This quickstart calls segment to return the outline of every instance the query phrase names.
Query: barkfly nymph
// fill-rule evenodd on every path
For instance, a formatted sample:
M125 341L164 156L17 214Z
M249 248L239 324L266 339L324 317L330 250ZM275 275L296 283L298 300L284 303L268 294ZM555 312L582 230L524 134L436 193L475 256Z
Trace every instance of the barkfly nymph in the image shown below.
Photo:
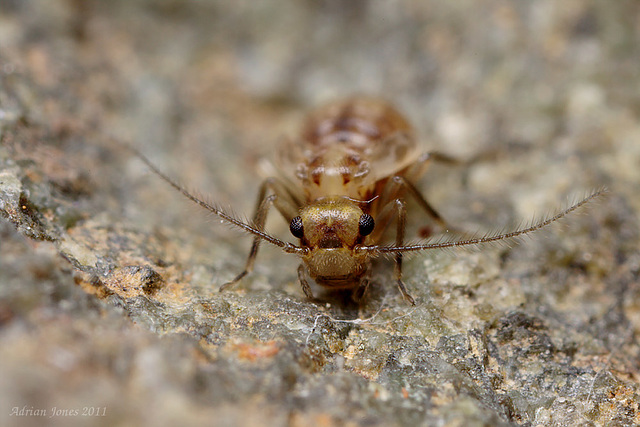
M455 159L436 152L421 152L410 125L400 113L388 103L376 98L355 97L326 105L311 113L303 124L297 139L288 140L281 146L276 165L278 173L262 182L252 222L248 223L194 196L162 172L137 150L131 149L149 168L182 194L230 224L254 236L253 244L243 271L219 290L224 290L235 284L251 271L261 242L265 241L301 258L298 274L299 282L306 296L314 298L307 277L311 278L319 285L332 290L353 290L357 297L364 295L370 280L370 265L373 258L382 255L392 256L395 263L395 281L404 298L411 304L415 302L402 281L402 262L404 253L481 244L515 238L538 230L556 221L600 195L604 190L598 191L553 216L514 231L463 239L405 244L406 198L412 198L429 217L445 229L450 227L413 184L424 174L431 162L458 163ZM266 218L273 207L290 223L289 230L298 243L294 244L274 237L264 230ZM380 242L389 225L395 225L395 240L391 245Z

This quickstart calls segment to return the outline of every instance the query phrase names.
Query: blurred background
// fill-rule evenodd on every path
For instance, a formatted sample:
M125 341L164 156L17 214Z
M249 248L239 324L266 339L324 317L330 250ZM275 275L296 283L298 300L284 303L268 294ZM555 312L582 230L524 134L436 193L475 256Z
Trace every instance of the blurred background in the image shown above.
M628 426L637 422L640 309L638 234L640 167L640 3L634 0L610 2L579 0L522 2L502 0L279 1L155 0L0 0L0 131L3 169L18 177L57 244L37 243L22 236L8 220L0 224L0 341L0 396L3 425L43 425L38 417L9 417L12 407L107 407L111 418L53 417L53 425L205 424L228 425L371 425L439 422L443 425L575 425L575 421ZM424 326L402 330L435 346L441 336L470 336L469 328L492 328L516 309L558 323L555 343L570 342L577 347L553 361L579 370L567 386L550 373L537 372L540 389L528 390L527 375L510 377L495 367L496 387L489 385L490 374L470 379L477 396L486 388L502 398L470 398L457 384L444 404L428 392L404 397L385 382L386 365L350 365L346 374L335 355L349 348L338 331L340 351L330 346L321 351L328 360L305 379L289 385L283 367L311 357L303 345L314 324L301 320L301 338L274 337L287 358L276 366L251 366L264 382L252 389L231 367L247 336L265 338L260 331L245 336L232 308L254 291L256 307L267 310L290 298L305 302L296 282L295 263L273 248L263 248L254 274L235 295L218 297L215 288L241 270L250 242L190 205L112 141L129 141L185 186L243 215L250 215L261 178L256 171L260 158L272 156L281 137L294 134L306 111L324 102L358 93L380 96L393 102L412 122L425 150L439 150L466 160L487 152L492 159L462 170L435 166L419 186L451 223L482 232L503 228L558 209L569 199L606 185L611 191L605 202L572 219L561 230L508 251L410 260L406 279L419 297L445 308L451 291L507 271L500 279L452 298L462 301L477 290L476 312L456 306L445 313L456 320L443 331ZM139 263L151 264L172 287L161 312L127 299L97 299L89 277ZM192 302L212 296L228 320L221 320L218 342L203 331ZM364 377L349 399L332 400L330 390L340 382L330 375L343 375L343 385ZM277 217L267 227L285 237L287 225ZM595 396L608 395L612 410L594 407ZM415 366L407 376L409 385L420 388ZM434 290L431 295L419 273L427 270ZM380 393L391 393L386 410L377 404ZM83 253L70 239L91 249ZM575 406L569 418L565 401ZM524 362L513 371L530 369Z

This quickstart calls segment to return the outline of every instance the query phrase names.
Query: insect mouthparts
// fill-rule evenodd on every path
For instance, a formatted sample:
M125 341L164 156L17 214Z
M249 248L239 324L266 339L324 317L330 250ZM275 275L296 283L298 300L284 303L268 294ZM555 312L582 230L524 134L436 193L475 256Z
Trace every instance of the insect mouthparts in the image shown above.
M339 248L343 247L343 243L341 239L334 234L327 234L319 241L318 246L320 248L326 249L335 248Z

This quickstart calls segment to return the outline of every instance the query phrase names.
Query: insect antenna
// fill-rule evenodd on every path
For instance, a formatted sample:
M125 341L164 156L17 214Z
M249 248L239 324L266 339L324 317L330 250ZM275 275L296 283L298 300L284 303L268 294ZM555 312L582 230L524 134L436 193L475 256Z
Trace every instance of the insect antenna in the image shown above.
M393 253L414 252L432 249L451 248L475 245L513 239L520 237L539 230L559 220L574 211L607 192L606 188L602 188L585 197L567 208L543 220L535 222L529 226L509 232L492 234L484 236L460 240L435 242L431 243L417 244L413 244L401 246L370 246L362 247L361 250L369 252L382 254Z
M305 250L288 242L283 241L264 232L246 223L220 208L212 204L206 202L195 196L163 172L142 153L132 146L121 141L114 141L119 145L128 150L138 158L153 172L163 180L190 200L216 215L228 223L261 239L280 248L287 253L293 253L302 254Z

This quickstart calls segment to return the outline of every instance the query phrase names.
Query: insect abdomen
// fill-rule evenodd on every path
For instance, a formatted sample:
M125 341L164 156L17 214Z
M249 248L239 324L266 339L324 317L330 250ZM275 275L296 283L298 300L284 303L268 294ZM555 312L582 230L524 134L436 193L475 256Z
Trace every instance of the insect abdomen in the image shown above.
M344 145L365 155L367 150L373 144L384 141L400 132L407 133L411 131L411 127L401 114L387 102L376 98L366 97L356 97L329 104L311 113L304 124L301 134L304 143L321 147L337 144Z
M356 97L329 104L311 113L303 125L299 142L303 157L296 176L301 179L308 200L330 195L342 195L366 201L373 194L376 182L406 165L410 159L415 144L411 136L412 132L410 125L398 111L386 102L376 98L366 97ZM388 173L379 174L375 169L386 169ZM381 164L391 165L391 167L377 168Z

